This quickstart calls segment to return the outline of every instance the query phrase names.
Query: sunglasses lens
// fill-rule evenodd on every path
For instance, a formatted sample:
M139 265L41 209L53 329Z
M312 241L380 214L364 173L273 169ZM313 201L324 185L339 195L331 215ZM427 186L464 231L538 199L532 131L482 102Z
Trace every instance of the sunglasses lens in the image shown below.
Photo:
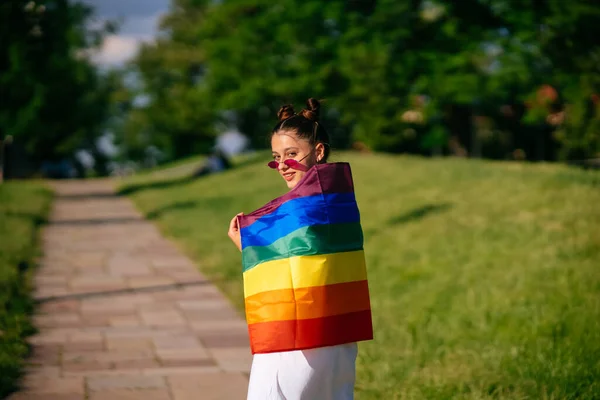
M288 159L282 162L289 168L298 168L301 164L296 160L292 159ZM267 164L270 168L275 169L279 168L279 162L275 161L271 161Z
M284 161L284 163L285 165L291 168L297 167L299 165L298 161L297 161L293 159L288 159Z

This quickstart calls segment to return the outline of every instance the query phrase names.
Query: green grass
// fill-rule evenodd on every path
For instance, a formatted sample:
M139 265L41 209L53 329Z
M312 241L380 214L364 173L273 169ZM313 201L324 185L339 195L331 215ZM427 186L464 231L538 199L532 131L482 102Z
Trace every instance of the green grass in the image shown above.
M177 169L181 167L188 167L193 168L201 165L205 158L205 156L200 155L196 156L192 156L169 162L153 167L140 170L136 175L141 175L141 176L158 173L167 172L168 170Z
M52 196L51 192L40 184L27 182L7 182L0 185L0 399L16 388L16 383L21 371L23 359L29 350L25 342L25 337L34 332L30 320L33 304L29 295L32 267L38 254L37 233L39 226L45 221Z
M503 163L457 159L424 159L413 157L341 153L336 159L351 162L363 225L376 340L361 344L357 368L357 399L600 399L600 173L572 169L563 165ZM141 210L158 224L164 234L175 239L223 289L239 309L243 309L240 255L225 235L230 218L239 211L250 212L285 191L284 182L261 162L193 181L145 187L138 182L135 191L128 191Z

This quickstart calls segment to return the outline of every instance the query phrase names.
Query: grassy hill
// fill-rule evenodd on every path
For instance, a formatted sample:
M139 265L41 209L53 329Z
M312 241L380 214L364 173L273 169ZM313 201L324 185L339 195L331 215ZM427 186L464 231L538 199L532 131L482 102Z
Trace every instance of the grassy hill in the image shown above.
M375 340L361 344L358 365L357 399L597 399L600 392L600 175L559 165L504 163L456 159L424 159L412 157L342 153L333 160L351 162L363 225L374 320ZM243 309L240 255L225 235L229 221L238 211L250 212L285 191L284 182L260 160L218 175L193 180L153 181L146 185L140 180L123 189L166 235L176 240L209 277L214 278L239 309Z

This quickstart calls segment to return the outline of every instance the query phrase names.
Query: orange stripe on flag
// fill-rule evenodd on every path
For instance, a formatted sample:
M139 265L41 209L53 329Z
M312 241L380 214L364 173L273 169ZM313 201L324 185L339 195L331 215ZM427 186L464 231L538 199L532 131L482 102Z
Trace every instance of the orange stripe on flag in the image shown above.
M299 319L311 319L362 311L370 309L368 283L365 279L361 281L351 282L321 286L317 286L294 289L285 289L263 292L246 298L246 316L248 324Z
M353 313L313 319L270 322L250 324L248 328L251 339L251 349L253 354L306 349L336 345L366 340L371 340L373 336L371 314L370 310Z

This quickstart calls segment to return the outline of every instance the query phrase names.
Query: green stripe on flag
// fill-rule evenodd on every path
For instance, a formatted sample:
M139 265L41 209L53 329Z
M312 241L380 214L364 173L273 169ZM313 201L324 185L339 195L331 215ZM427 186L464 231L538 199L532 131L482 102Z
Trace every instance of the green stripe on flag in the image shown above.
M243 272L263 262L297 256L327 254L359 250L363 249L363 236L360 222L339 224L317 225L300 228L267 246L253 246L247 247L242 251Z

